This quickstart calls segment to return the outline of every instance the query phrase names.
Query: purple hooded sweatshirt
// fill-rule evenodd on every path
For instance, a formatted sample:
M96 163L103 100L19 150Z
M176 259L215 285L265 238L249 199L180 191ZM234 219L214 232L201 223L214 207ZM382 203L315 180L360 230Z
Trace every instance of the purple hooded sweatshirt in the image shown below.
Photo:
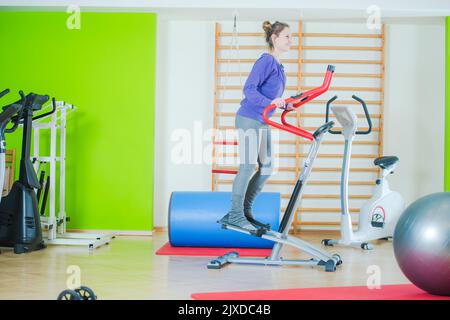
M262 115L264 108L271 104L274 99L281 97L285 89L286 79L283 66L270 54L264 53L255 63L244 86L243 90L245 98L241 101L240 105L241 105L237 113L239 115L257 120L263 123L265 123ZM268 113L269 118L275 111L275 109Z

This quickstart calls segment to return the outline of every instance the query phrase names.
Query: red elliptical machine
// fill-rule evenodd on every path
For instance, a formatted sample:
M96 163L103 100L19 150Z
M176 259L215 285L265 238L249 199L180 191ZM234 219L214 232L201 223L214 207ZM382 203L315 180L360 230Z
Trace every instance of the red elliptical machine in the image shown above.
M262 227L256 231L251 231L227 224L222 224L223 228L259 237L276 242L269 257L265 258L242 258L235 252L228 253L212 261L208 265L208 269L219 269L229 263L268 265L298 265L323 266L327 272L332 272L336 270L336 266L342 264L340 256L336 254L331 254L300 239L289 235L289 231L293 221L296 211L300 204L303 191L312 168L313 163L316 157L324 134L328 132L334 125L333 121L327 122L321 126L313 133L287 123L286 119L286 115L294 109L286 110L281 114L281 124L268 119L268 113L277 107L273 104L266 107L263 114L264 120L270 125L281 130L283 130L312 141L312 144L292 194L278 230L269 230ZM316 98L328 90L331 82L332 76L334 72L334 66L329 65L326 72L323 84L321 86L300 94L285 99L285 104L292 104L295 109ZM311 260L285 260L280 257L280 251L284 245L290 245L312 256Z

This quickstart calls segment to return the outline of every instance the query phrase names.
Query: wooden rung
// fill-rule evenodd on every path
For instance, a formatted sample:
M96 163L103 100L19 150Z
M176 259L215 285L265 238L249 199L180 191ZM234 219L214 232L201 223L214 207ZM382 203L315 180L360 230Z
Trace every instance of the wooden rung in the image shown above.
M274 144L283 145L296 145L297 143L301 145L308 145L312 143L311 141L302 139L302 140L297 141L293 140L280 140L278 141L274 139L273 142ZM353 141L353 145L374 145L378 146L380 142L376 141L368 141L362 140L364 141ZM213 143L217 145L237 146L239 142L235 141L217 141ZM321 144L326 145L343 145L346 143L343 141L329 141L325 140L327 141L322 141Z
M370 46L301 46L301 49L306 50L329 50L350 51L382 51L382 47ZM241 45L237 46L233 45L222 45L217 48L220 50L266 50L268 46L262 45ZM292 50L298 50L300 46L296 45L292 45L290 48Z
M301 109L299 109L301 118L317 118L321 119L324 118L324 114L322 113L303 113ZM373 119L377 119L381 118L381 115L379 114L370 114L370 117ZM359 113L361 114L356 114L357 118L364 119L366 118L365 114ZM335 118L334 114L332 113L330 113L330 118ZM296 117L295 113L294 115L293 113L293 117ZM288 116L290 115L289 113Z
M369 92L381 92L382 90L381 88L377 87L330 87L330 90L337 91L352 91ZM310 90L316 88L313 86L303 86L299 89L304 90ZM293 89L291 90L295 90L297 89Z
M309 181L308 180L307 185L340 185L340 181L328 181L314 180L313 181ZM375 181L349 181L349 185L353 185L370 186L375 185Z
M298 180L272 180L267 180L266 184L273 185L295 185L297 181ZM308 180L307 185L340 185L340 181L328 181L322 180L324 181L312 180L314 181L309 181ZM349 185L359 185L370 186L375 185L375 181L349 181ZM224 179L220 179L216 181L220 184L232 184L234 180Z
M256 61L256 59L243 59L245 58L239 59L224 59L220 58L216 60L218 61L216 62L223 63L252 63Z
M380 143L377 141L353 141L353 145L377 145ZM321 144L326 145L344 145L344 141L322 141ZM291 141L283 140L283 143L278 143L281 144L289 144L294 145L298 142L294 141ZM298 144L306 144L308 145L312 143L311 141L307 140L299 140ZM276 141L273 142L276 143Z
M218 169L212 169L211 173L214 174L236 174L237 172L236 170L232 170Z
M351 51L382 51L382 47L370 46L302 46L302 49L307 50L332 50Z
M305 199L340 199L340 195L324 195L316 194L318 195L309 194L307 195L303 195L302 198ZM350 194L349 199L356 200L362 200L369 199L373 196L369 195L351 195Z
M324 194L304 194L301 199L340 199L340 195ZM372 195L349 195L349 199L361 200L366 199L370 199ZM291 195L292 194L282 194L281 197L283 199L290 199Z
M287 145L306 144L311 144L311 141L307 140L301 140L297 141L293 140L282 140L278 141L274 140L273 142L274 144ZM236 141L217 141L213 143L217 145L237 146L239 143ZM353 141L353 145L378 145L378 141ZM324 145L343 145L345 141L322 141L323 146Z
M216 60L220 63L253 63L257 60L255 59L242 58L234 59L220 58ZM298 63L298 60L296 59L281 59L280 61L285 64L292 63Z
M382 34L362 34L340 33L302 33L302 37L318 37L341 38L382 38ZM241 32L236 34L227 32L219 32L219 37L231 37L235 36L240 37L263 37L266 35L261 32ZM291 33L291 37L298 37L300 33Z
M307 221L309 222L303 221L301 221L296 223L296 225L301 226L340 226L340 222L325 222ZM358 225L358 223L356 222L352 222L353 225Z
M302 157L304 158L308 156L308 154L306 153L294 154L296 153L278 153L280 154L275 154L274 157L294 158L298 157ZM360 159L374 159L378 157L378 154L353 154L352 153L351 158ZM317 158L342 158L343 154L319 154L318 153ZM222 153L224 152L216 154L219 157L238 157L238 153Z
M325 117L323 113L303 113L301 109L298 109L300 113L300 117L303 118L317 118L321 119ZM217 116L230 117L234 117L236 116L236 112L217 112L216 114ZM293 112L288 114L286 117L289 118L297 118L297 114ZM369 116L373 119L378 119L382 116L379 114L372 114ZM357 118L365 119L365 114L356 114ZM330 118L335 118L334 114L330 114Z
M378 74L356 73L342 73L338 72L333 75L333 78L381 78L383 74ZM249 74L249 72L219 72L216 74L220 77L247 77ZM303 77L314 77L323 78L324 74L322 73L309 73L305 72L300 74ZM287 72L285 73L286 77L297 77L298 75L297 73L293 72Z
M280 167L276 169L276 170L280 172L296 172L296 168L294 167ZM220 167L214 169L221 170L238 170L238 167L228 167L224 168Z
M338 100L333 102L334 105L360 105L360 103L356 101L352 100ZM242 99L217 99L218 104L219 103L240 103ZM365 101L366 105L382 105L382 101L374 100L367 100L369 101ZM313 100L307 103L310 104L321 104L326 105L327 101L328 100Z
M238 45L240 46L232 45L221 45L220 47L219 45L219 50L267 50L268 48L268 46L264 45ZM290 48L290 50L298 50L298 45L291 45Z
M341 168L319 167L313 167L312 171L317 172L341 172ZM350 168L350 172L378 172L379 168ZM282 172L295 172L299 169L295 167L281 167L274 169L274 170ZM212 169L214 170L234 170L234 171L238 170L238 166L228 166L224 167L216 167Z
M216 102L221 103L240 103L241 101L241 99L217 99Z
M379 60L352 60L330 59L302 59L300 63L322 64L326 65L331 64L354 64L381 65L383 61ZM249 59L245 58L237 59L228 59L220 58L216 60L220 63L254 63L257 59ZM296 59L281 59L282 64L296 64L300 61Z
M353 141L353 145L379 145L379 142L377 141ZM322 144L325 145L344 145L344 142L342 141L323 141ZM311 144L311 141L305 140L303 140L299 143L304 144Z
M350 91L355 92L353 91L366 92L382 92L381 88L373 87L331 87L328 89L335 91ZM218 85L217 88L219 90L237 90L241 91L243 90L243 86L233 85ZM316 88L313 86L301 86L300 88L297 86L286 86L286 90L293 90L295 91L299 89L302 90L310 90Z
M217 76L222 77L239 77L239 76L243 77L247 77L249 74L249 72L219 72L218 71ZM288 73L285 73L286 76L288 76ZM294 76L293 74L292 76Z
M217 89L222 90L237 90L241 91L243 88L243 86L233 85L219 85L218 84ZM299 88L296 86L286 86L285 89L288 90L296 90Z
M342 168L338 168L320 167L313 167L312 170L314 172L341 172L342 170ZM378 172L378 168L350 168L350 172L373 172L377 173Z
M333 102L333 105L360 105L360 103L354 100L337 100ZM366 105L382 105L382 101L376 100L369 100L365 101ZM322 104L326 105L327 101L328 100L313 100L308 103L310 104Z
M296 213L341 213L341 209L339 208L305 208L301 207L296 210ZM360 210L356 208L349 208L349 212L352 213L359 213ZM280 211L283 212L287 209L282 207Z
M219 45L219 50L260 50L260 49L262 50L267 49L267 46L261 45L241 45L237 46L233 45L234 46L226 45L221 45L220 47ZM289 48L293 49L297 49L299 47L297 46L292 46Z
M218 145L237 146L238 144L238 142L236 141L214 141L213 144Z
M227 77L240 77L238 76L247 77L249 74L249 72L219 72L216 74L220 77L224 76ZM297 77L297 73L295 72L285 72L285 76L288 77ZM321 74L322 78L324 75L325 74Z
M351 158L360 159L374 159L378 157L378 154L374 155L375 154L353 154L352 153ZM323 154L319 153L316 158L342 158L343 154ZM277 156L291 158L295 158L297 154L289 154L281 153L275 156ZM306 153L300 153L299 156L304 158L308 156L308 154Z
M341 38L382 38L382 34L351 34L345 33L347 34L341 33L302 33L303 38L304 37L328 37L332 38L336 37Z
M263 37L266 35L263 33L258 33L252 32L254 33L248 32L244 32L240 33L238 33L234 34L237 36L240 37ZM224 37L231 37L235 35L233 34L234 33L221 32L220 31L219 36ZM291 33L291 37L298 37L298 33Z
M278 144L283 145L294 145L298 142L294 140L280 140L279 139ZM278 142L274 141L272 142L276 143Z
M216 129L221 130L235 130L237 129L233 126L220 126ZM306 130L310 131L314 131L318 128L316 127L312 127L306 126L308 127L302 127L300 128ZM363 131L364 131L368 129L367 127L361 127L357 129ZM380 128L376 128L372 127L372 131L374 132L378 132ZM333 127L333 130L342 130L342 128L340 127ZM280 130L282 129L275 128L271 128L271 130Z
M333 78L339 77L342 78L381 78L382 74L376 74L356 73L343 73L337 72L333 74ZM306 72L301 74L303 78L304 77L316 77L323 78L323 73L306 73Z
M365 64L372 65L374 64L379 65L383 64L381 60L350 60L330 59L302 59L302 63L323 64Z
M303 129L311 131L314 131L318 128L316 127L303 127ZM379 132L380 130L380 129L376 127L372 127L372 132ZM368 127L359 127L358 130L363 131L369 130L368 129ZM340 127L333 127L333 130L342 130L342 128Z
M294 167L280 167L276 169L278 170L276 171L285 172L296 172L296 168ZM215 170L232 170L237 171L238 169L238 167L236 166L230 167L232 166L228 166L226 167L216 167L212 169Z

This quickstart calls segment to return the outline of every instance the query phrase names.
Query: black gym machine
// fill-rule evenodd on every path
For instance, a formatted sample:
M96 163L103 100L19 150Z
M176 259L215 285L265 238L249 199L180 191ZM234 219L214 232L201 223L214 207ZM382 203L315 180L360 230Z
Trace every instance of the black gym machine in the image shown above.
M15 181L9 193L1 199L0 206L0 247L8 247L13 248L14 253L24 253L42 249L46 247L43 240L37 196L35 191L42 189L32 163L30 157L32 121L45 117L52 113L56 110L55 99L52 100L53 106L51 111L33 117L33 113L41 110L43 105L49 100L49 96L31 93L25 96L21 90L20 93L21 99L13 103L3 107L3 111L0 115L0 132L2 149L4 154L5 144L5 133L9 133L13 132L18 128L19 124L23 124L22 145L22 151L20 161L19 179ZM11 128L6 128L9 122L13 123ZM10 91L5 90L0 95L4 95ZM0 168L4 173L5 167Z

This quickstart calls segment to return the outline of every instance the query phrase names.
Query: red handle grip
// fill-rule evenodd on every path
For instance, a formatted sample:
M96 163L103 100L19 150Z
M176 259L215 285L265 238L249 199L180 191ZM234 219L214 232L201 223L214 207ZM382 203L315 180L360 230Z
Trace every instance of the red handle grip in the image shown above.
M329 88L334 70L334 66L330 65L327 68L327 69L323 83L320 87L315 88L298 95L285 99L285 104L292 104L295 109L303 105L317 97L327 91ZM268 117L268 112L276 108L275 104L271 104L264 109L263 114L263 118L266 123L272 126L305 138L310 140L314 140L314 136L309 132L305 130L295 126L291 125L287 122L285 118L288 113L293 110L286 110L282 112L281 118L282 124L272 121Z

